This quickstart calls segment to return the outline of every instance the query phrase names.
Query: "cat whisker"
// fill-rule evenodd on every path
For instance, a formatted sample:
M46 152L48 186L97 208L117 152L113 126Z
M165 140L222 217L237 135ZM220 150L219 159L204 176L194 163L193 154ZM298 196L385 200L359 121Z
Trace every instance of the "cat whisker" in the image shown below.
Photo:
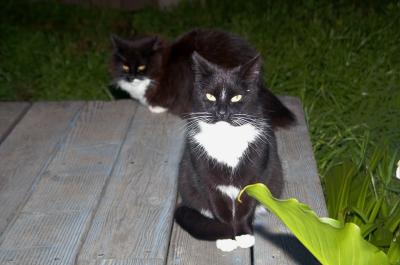
M209 112L189 112L181 114L183 115L183 117L199 115L200 114L207 114L211 115L211 113Z
M194 128L197 127L198 122L202 121L208 123L211 119L212 117L210 113L204 112L199 112L195 113L191 113L187 115L187 118L185 118L186 122L186 127L189 131L190 130Z
M261 121L268 122L268 119L260 117L254 115L244 114L238 113L240 114L233 114L232 117L235 118L241 118L251 120L257 121Z
M187 118L185 119L185 123L182 127L182 129L185 129L189 136L194 134L194 132L198 127L198 123L201 121L208 123L211 121L211 115L207 114L199 114L192 117Z
M250 119L241 117L237 117L233 119L232 118L232 123L239 126L242 125L246 124L250 124L260 130L262 130L269 126L268 125L267 123L260 119Z
M254 119L247 117L249 116L242 115L241 117L237 117L231 121L235 125L241 126L239 125L249 124L253 126L259 130L259 131L264 132L257 135L257 139L258 139L265 144L269 145L271 142L270 136L265 132L265 129L269 127L269 125L266 121L266 119ZM257 150L251 147L249 147L253 150L257 152Z
M156 80L152 79L150 79L150 84L153 85L158 86L159 84L160 83Z
M263 122L264 123L268 123L268 120L264 118L249 117L245 116L236 116L234 114L232 118L235 119L245 120L250 122L259 123Z
M179 122L178 127L179 132L183 132L187 131L188 125L188 123L184 120L183 120Z
M257 140L258 139L264 143L268 145L272 144L271 143L271 137L267 134L260 134L257 136Z

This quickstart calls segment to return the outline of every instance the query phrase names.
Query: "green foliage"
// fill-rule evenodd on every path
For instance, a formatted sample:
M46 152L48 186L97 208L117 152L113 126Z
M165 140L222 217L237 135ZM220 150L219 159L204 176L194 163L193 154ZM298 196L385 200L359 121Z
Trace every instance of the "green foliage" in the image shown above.
M356 224L360 227L362 236L385 252L398 253L399 244L397 239L400 233L400 181L395 178L396 163L398 159L397 153L390 154L384 145L375 148L369 155L365 147L361 148L362 152L351 152L352 156L348 158L345 162L333 163L330 167L325 176L324 180L327 205L330 217L340 220L342 222L351 222Z
M245 187L239 196L239 201L243 192L254 198L281 219L281 220L308 250L324 265L355 265L376 264L383 265L396 263L389 263L389 259L386 254L381 251L373 245L364 240L357 225L350 223L344 224L336 220L328 218L319 218L307 205L300 203L295 199L281 200L275 199L265 185L259 183ZM393 250L393 260L400 258L398 250Z

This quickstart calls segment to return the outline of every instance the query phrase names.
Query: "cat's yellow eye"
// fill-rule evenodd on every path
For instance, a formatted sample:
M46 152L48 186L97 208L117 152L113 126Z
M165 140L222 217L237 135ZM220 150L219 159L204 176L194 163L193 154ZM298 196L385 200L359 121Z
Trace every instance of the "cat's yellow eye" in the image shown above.
M242 95L237 95L231 98L231 102L236 103L234 102L238 102L242 99Z
M124 64L122 67L125 72L128 72L129 70L130 69L128 65Z
M146 69L146 65L139 65L137 69L138 72L141 72L145 70Z
M215 95L214 97L212 94L206 93L206 98L210 101L216 101Z

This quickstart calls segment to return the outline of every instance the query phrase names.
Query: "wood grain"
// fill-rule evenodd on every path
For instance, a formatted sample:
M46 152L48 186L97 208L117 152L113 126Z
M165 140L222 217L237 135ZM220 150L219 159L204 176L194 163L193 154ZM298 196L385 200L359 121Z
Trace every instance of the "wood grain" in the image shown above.
M30 104L25 102L0 102L0 145L9 133L24 115L29 107L30 107Z
M232 252L223 252L216 248L215 242L197 240L192 237L175 223L174 223L167 264L170 265L204 265L215 264L222 265L226 264L233 265L242 265L251 264L251 254L250 249L237 249Z
M254 264L319 264L273 215L268 215L256 220L256 242L253 259L250 249L239 249L229 253L220 252L213 242L195 240L173 223L173 211L176 203L178 166L183 148L183 122L169 114L151 114L145 107L139 107L132 101L115 102L35 103L26 113L16 105L12 108L0 103L0 130L12 131L0 146L0 258L0 264L22 264L137 265L146 264L151 265L172 264L176 265L229 264L250 264L254 259ZM278 130L276 134L285 177L285 189L282 197L295 197L311 206L319 215L326 215L325 204L301 104L297 98L283 97L284 103L296 113L298 125L287 130Z
M31 195L15 220L4 233L0 247L0 260L7 260L11 259L17 264L73 264L82 241L85 237L105 185L109 177L126 136L127 129L135 114L136 106L132 101L118 102L91 102L86 104L59 145L58 149L35 186ZM48 106L48 118L53 119L53 107Z
M151 264L160 264L166 259L172 223L172 215L176 200L177 184L176 177L183 144L183 131L178 129L181 125L180 119L168 114L151 114L146 108L140 107L130 128L125 142L111 178L92 223L86 240L78 257L77 264L83 265L96 264L135 264L140 261L151 261ZM141 262L137 264L149 264Z
M31 190L32 185L45 168L49 161L49 159L57 149L60 142L63 138L74 117L82 106L82 103L35 103L0 146L0 234L2 233L17 211L20 205L25 201Z
M296 115L298 122L296 126L289 129L282 129L277 131L276 135L278 143L278 150L281 160L284 172L285 186L282 198L286 198L293 197L304 203L308 204L318 214L322 216L327 216L324 198L310 141L306 124L304 119L304 115L300 101L296 98L290 97L285 97L281 99ZM266 216L257 218L256 223L256 243L254 249L254 262L256 265L267 264L300 264L304 265L319 264L311 254L294 238L280 221L270 213Z
M54 214L25 213L21 214L6 235L0 247L0 264L24 264L28 265L35 264L39 265L60 264L65 265L73 264L73 254L79 244L80 236L84 231L86 222L90 217L90 211L75 212Z
M115 259L104 259L97 261L99 262L95 264L98 265L164 265L165 263L163 259L147 259L133 258L130 258L126 259L121 259L123 260Z

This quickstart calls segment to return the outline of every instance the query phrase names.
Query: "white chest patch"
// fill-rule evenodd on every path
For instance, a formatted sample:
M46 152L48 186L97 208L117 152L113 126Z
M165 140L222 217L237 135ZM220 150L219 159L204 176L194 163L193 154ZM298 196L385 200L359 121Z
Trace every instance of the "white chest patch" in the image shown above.
M135 79L131 82L130 82L123 80L118 81L118 86L123 90L130 94L131 97L136 99L140 102L145 105L148 105L147 100L145 97L145 94L151 82L151 80L147 78L143 79L144 80Z
M245 124L241 126L233 126L226 122L222 121L212 124L201 121L199 122L200 132L193 136L194 140L201 146L202 146L208 155L212 158L233 168L237 166L241 158L244 154L250 144L257 138L261 131L251 124Z

